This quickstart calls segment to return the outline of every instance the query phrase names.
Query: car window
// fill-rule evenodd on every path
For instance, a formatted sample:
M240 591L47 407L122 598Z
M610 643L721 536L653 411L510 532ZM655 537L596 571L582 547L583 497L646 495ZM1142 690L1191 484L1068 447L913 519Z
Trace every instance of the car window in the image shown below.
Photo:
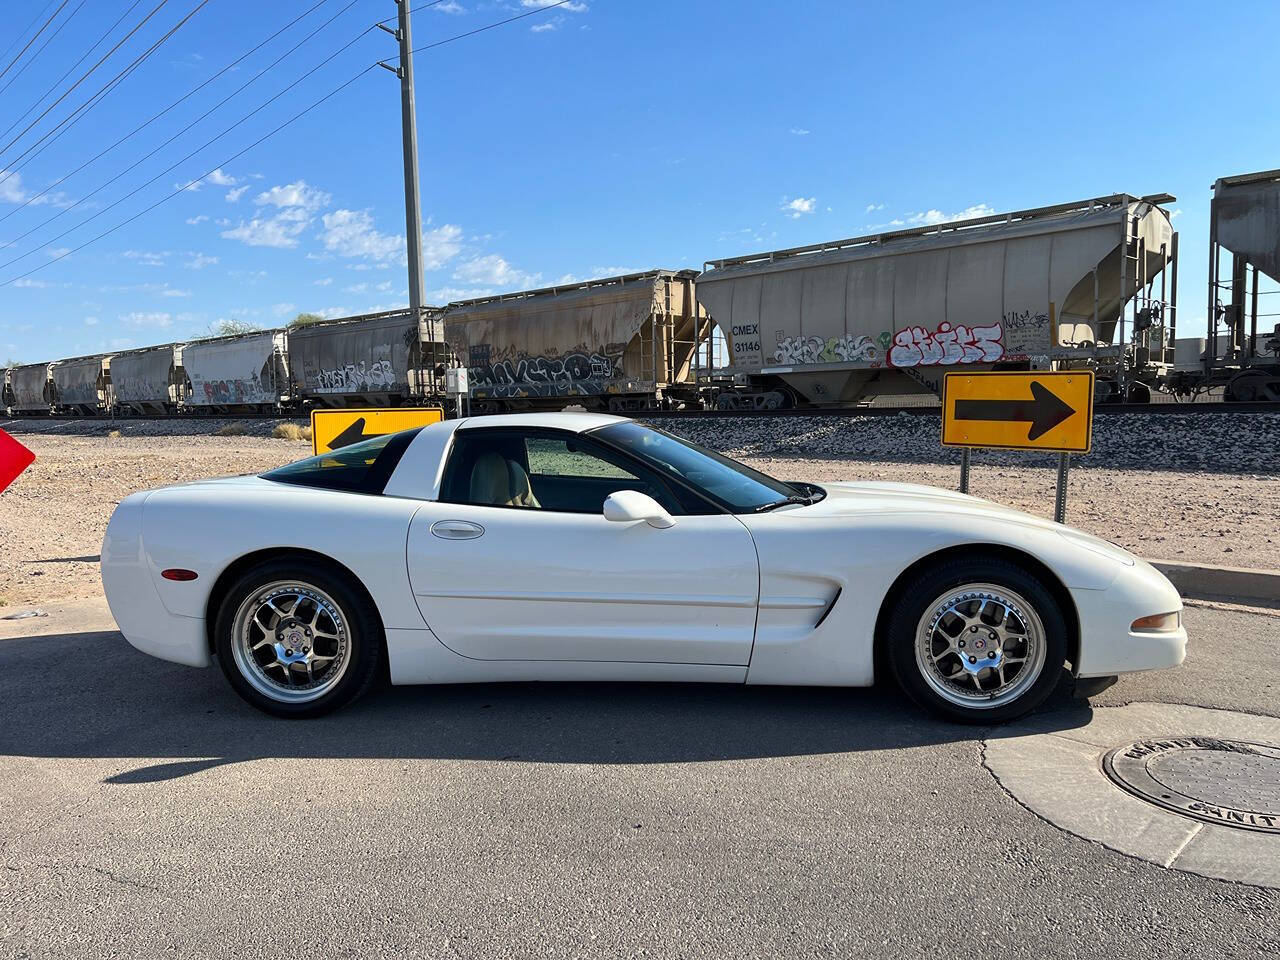
M276 482L365 493L381 493L394 468L412 439L421 428L394 434L383 435L280 467L262 474L263 478Z
M547 476L584 477L601 477L619 479L637 479L633 474L590 453L577 449L571 450L565 439L548 437L527 437L525 441L526 456L530 473Z
M624 455L574 434L553 431L473 428L456 432L446 469L441 499L448 502L507 508L593 514L602 514L604 501L610 494L623 490L635 490L651 496L675 515L689 512L656 473L645 466L628 464Z

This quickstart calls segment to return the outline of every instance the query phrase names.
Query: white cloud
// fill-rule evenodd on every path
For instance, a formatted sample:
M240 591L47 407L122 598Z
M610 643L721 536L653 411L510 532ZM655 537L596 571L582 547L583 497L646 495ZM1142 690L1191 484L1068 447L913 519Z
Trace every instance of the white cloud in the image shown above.
M910 214L905 218L905 223L911 226L928 226L988 216L995 213L994 209L984 202L966 208L956 213L948 213L935 209ZM893 221L896 226L904 221Z
M342 288L342 292L360 294L368 291L369 285L366 281L361 283L353 284Z
M384 234L377 230L368 211L339 209L322 217L324 228L322 238L326 249L341 256L381 260L403 258L405 254L405 240L403 235Z
M547 32L557 30L559 26L559 20L552 20L535 24L530 28L532 32Z
M50 257L60 258L68 255L73 251L68 247L51 247L46 249Z
M133 312L126 314L121 314L118 319L122 322L132 326L141 328L148 327L164 328L170 326L172 319L170 314L166 312Z
M122 350L133 346L135 341L131 338L112 338L109 342L109 348L113 350Z
M811 132L809 129L800 127L792 127L789 131L791 135L800 136L808 136Z
M816 198L798 197L788 201L784 198L783 204L781 209L789 216L794 219L797 219L803 215L814 212L816 203Z
M83 318L83 323L87 326L96 326L99 322L99 318L95 316L87 316Z
M1172 211L1170 215L1170 220L1175 219L1181 215L1183 211L1179 208L1177 208Z
M135 250L130 249L123 252L122 256L143 266L154 267L162 267L166 265L166 260L171 251L157 251Z
M187 218L185 222L189 225L197 225L210 219L208 215L201 214L191 218Z
M333 281L333 278L327 277L314 281L314 285L321 287L326 287L332 285Z
M297 304L290 302L281 302L273 305L271 309L273 314L277 317L282 317L288 314L295 312L297 308Z
M455 0L445 0L445 2L438 3L432 8L437 12L451 14L461 14L466 12L466 8Z
M427 292L427 299L432 303L440 305L456 301L470 300L493 295L495 291L487 288L473 288L444 287Z
M22 186L21 175L0 169L0 176L5 178L0 184L0 201L11 203L24 203L28 198L29 194Z
M558 9L577 13L586 12L589 8L585 2L574 2L570 2L564 3L556 8ZM544 8L549 7L555 4L557 0L521 0L521 5L526 8Z
M531 274L515 269L503 258L495 254L489 254L458 264L452 275L453 279L467 284L511 288L535 285L540 278L540 274Z
M192 296L191 290L184 290L176 288L166 287L159 292L160 296L168 298L184 298Z
M876 204L872 203L867 205L865 209L866 214L882 210L884 209L885 205L884 203Z
M205 178L207 182L216 186L233 186L240 181L236 178L224 173L221 168L217 168Z
M238 202L241 196L249 189L249 185L244 185L227 191L224 200L229 203L234 203Z
M196 253L191 260L185 262L184 266L190 269L198 270L202 269L206 266L215 265L219 262L219 258L215 256L209 256L202 253Z
M238 240L247 245L280 248L292 248L298 245L298 237L313 220L303 207L291 207L267 217L254 217L248 221L240 221L235 227L222 231L221 236L226 239Z
M27 278L19 278L13 282L13 286L21 288L33 288L42 289L47 288L51 285L43 280Z
M323 215L323 229L321 236L326 250L339 256L374 261L380 269L391 261L402 263L406 260L404 235L383 233L376 229L372 216L367 210L339 209ZM423 260L425 269L439 269L461 251L462 229L456 225L445 224L423 232ZM366 265L356 265L354 269L364 269Z
M271 205L283 208L296 207L312 210L327 206L332 199L329 194L311 187L302 179L289 184L275 186L258 194L253 201L258 205Z

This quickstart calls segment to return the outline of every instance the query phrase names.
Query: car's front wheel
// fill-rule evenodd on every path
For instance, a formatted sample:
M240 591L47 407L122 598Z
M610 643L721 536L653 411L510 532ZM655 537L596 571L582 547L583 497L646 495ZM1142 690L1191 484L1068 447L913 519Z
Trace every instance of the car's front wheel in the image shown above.
M215 620L214 646L222 670L237 693L255 707L278 716L299 718L322 715L349 703L369 687L377 673L382 654L382 629L372 602L349 578L315 561L301 558L269 560L245 572L224 595Z
M887 626L888 659L901 688L918 703L949 719L974 723L1002 722L1021 716L1045 701L1059 680L1067 649L1067 625L1059 604L1043 583L1026 570L1002 558L954 557L923 573L900 597Z

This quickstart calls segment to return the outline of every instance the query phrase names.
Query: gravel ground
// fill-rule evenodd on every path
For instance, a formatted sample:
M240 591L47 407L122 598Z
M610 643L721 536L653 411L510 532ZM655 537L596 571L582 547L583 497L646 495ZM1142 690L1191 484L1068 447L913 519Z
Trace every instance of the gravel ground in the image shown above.
M1280 568L1280 415L1240 418L1208 415L1109 416L1096 419L1094 453L1074 459L1069 485L1068 522L1150 558L1208 562L1235 566ZM259 471L308 455L308 443L270 438L277 421L200 421L0 423L37 453L37 461L0 498L0 604L27 604L101 595L97 561L103 531L115 502L136 490L205 477ZM935 417L903 415L898 417L668 420L662 426L735 456L782 479L903 481L954 487L958 481L959 452L939 448ZM1052 457L985 452L975 454L970 489L977 495L1046 516L1052 515L1056 463ZM246 432L238 437L214 435L229 426Z

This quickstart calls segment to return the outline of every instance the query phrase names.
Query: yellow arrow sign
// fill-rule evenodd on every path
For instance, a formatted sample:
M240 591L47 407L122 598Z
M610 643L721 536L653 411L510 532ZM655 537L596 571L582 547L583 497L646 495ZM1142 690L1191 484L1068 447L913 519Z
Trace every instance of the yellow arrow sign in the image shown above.
M944 375L942 434L942 445L1005 448L1084 453L1090 450L1094 387L1093 371L1039 372L992 372L972 373L952 372Z
M312 410L311 421L314 453L318 455L375 437L440 422L444 419L443 409L438 407L348 409L346 408Z

